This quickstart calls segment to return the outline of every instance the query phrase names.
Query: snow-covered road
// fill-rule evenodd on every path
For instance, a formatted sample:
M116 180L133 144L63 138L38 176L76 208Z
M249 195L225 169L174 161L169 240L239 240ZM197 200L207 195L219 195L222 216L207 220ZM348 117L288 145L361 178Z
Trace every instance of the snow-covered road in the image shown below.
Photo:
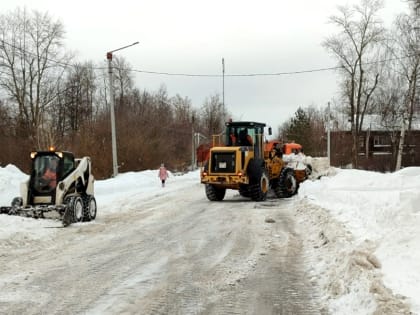
M0 257L2 268L0 272L1 288L0 313L29 314L272 314L278 313L301 314L318 314L320 309L315 292L305 271L305 257L300 236L295 232L293 210L295 206L295 200L270 200L260 203L251 202L233 193L228 194L225 202L210 203L205 197L202 184L194 184L185 189L174 190L158 194L153 198L131 197L129 202L118 211L102 216L100 212L96 222L76 224L64 229L55 229L50 237L13 244L9 239L8 254ZM50 226L59 225L50 220Z
M37 220L0 214L0 314L267 314L277 313L298 314L420 314L418 262L420 255L418 204L420 200L420 167L389 174L336 169L320 180L308 181L301 185L298 195L288 199L271 199L258 203L242 198L236 191L228 191L224 202L209 202L199 181L199 171L177 176L171 174L166 187L161 189L156 170L120 174L117 178L96 182L95 189L98 205L98 217L94 222L74 224L67 228L60 228L61 222L50 220ZM0 205L7 205L19 192L19 183L28 177L12 165L0 169Z

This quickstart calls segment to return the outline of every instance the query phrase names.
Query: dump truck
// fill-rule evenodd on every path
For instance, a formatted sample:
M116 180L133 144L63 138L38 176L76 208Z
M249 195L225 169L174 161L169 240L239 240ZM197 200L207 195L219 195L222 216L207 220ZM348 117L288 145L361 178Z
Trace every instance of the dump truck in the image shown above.
M297 184L293 169L287 166L283 160L280 147L274 145L269 148L265 146L266 142L264 130L267 124L258 122L246 121L230 121L226 123L224 132L213 136L213 143L209 151L208 159L201 171L201 183L205 185L206 196L211 201L223 201L227 189L239 190L240 195L250 198L255 201L262 201L266 199L268 191L272 189L277 197L284 198L293 196L297 191ZM268 128L268 134L271 135L271 128Z
M94 178L91 172L91 161L90 157L75 158L73 153L64 151L57 151L53 148L47 151L38 151L30 153L31 163L31 169L29 178L20 187L21 195L12 199L11 206L4 206L0 207L0 214L17 215L36 218L56 217L62 221L64 227L76 222L89 221L96 219L97 209L96 200L94 196Z

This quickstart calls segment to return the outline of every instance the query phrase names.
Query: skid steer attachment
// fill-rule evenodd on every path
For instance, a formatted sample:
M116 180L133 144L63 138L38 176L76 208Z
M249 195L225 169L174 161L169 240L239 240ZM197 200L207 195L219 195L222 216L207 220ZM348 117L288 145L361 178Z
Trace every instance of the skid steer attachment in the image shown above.
M72 223L84 221L90 221L96 219L97 207L94 195L94 178L91 172L91 161L89 157L75 158L73 154L69 152L49 150L51 151L40 151L31 153L31 173L29 179L20 186L21 196L13 199L10 206L6 207L0 207L0 214L16 215L37 218L59 218L65 227Z

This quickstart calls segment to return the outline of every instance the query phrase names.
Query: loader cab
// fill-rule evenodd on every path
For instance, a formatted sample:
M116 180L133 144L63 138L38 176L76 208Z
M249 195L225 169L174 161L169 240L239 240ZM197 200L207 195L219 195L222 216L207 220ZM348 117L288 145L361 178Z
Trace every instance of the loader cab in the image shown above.
M30 182L30 200L37 196L49 196L52 198L44 199L48 203L55 203L55 193L57 184L71 173L75 168L75 160L73 154L66 152L45 151L31 152L32 168Z
M226 130L225 132L226 136L225 143L229 146L240 146L244 150L254 151L254 156L257 158L263 158L264 132L264 127L267 126L263 123L253 122L234 122L230 121L226 123Z

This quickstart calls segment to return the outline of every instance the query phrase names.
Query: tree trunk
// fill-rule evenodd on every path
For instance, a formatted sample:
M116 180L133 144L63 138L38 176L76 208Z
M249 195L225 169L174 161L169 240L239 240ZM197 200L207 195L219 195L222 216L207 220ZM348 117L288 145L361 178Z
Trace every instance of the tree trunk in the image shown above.
M397 159L395 169L395 171L397 171L401 169L401 164L403 152L404 145L405 131L406 126L405 125L405 119L403 118L402 122L400 140L399 138L399 143L397 155Z

